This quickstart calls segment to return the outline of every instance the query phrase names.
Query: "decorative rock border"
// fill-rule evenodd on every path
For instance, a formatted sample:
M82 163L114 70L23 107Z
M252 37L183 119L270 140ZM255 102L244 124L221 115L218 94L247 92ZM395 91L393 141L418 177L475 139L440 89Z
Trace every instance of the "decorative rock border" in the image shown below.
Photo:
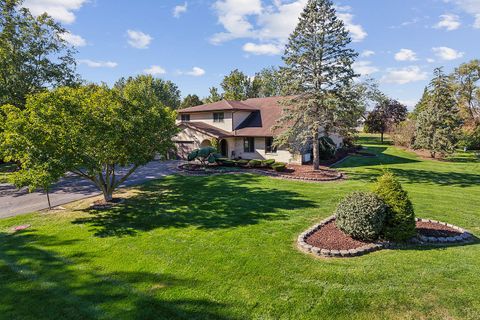
M226 174L232 174L253 173L257 174L281 179L302 181L313 182L320 182L335 181L344 178L344 173L334 170L328 170L328 171L337 173L334 177L328 178L320 178L297 176L292 176L284 174L280 172L270 171L255 169L254 168L250 169L240 168L240 170L228 170L216 172L211 172L188 170L183 167L184 164L180 164L177 168L179 172L180 171L185 174L193 176L206 176Z
M298 236L297 245L301 251L323 257L335 257L339 258L360 256L371 252L386 248L393 248L405 246L405 244L399 244L391 242L379 242L371 243L355 249L343 250L333 250L315 247L306 242L307 238L309 237L328 223L332 222L335 218L335 216L330 216L305 231ZM472 234L464 229L450 224L434 220L422 219L416 218L416 221L438 223L453 228L462 234L454 237L427 237L420 235L411 239L406 245L426 244L431 245L444 245L456 243L468 243L474 240L473 239Z
M421 243L436 244L454 243L469 242L473 240L472 234L464 229L451 224L435 220L425 219L416 218L416 221L425 222L435 223L447 226L459 232L461 234L457 236L445 237L429 237L421 235L416 236Z

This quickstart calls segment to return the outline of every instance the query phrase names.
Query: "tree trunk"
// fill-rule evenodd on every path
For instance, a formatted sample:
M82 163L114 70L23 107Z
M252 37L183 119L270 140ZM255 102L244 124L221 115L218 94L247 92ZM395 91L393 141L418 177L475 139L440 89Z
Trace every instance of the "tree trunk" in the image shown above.
M320 165L319 152L319 145L318 136L318 132L313 135L313 166L314 170L318 170Z
M111 202L113 199L113 190L111 188L107 188L109 189L103 190L104 201L105 200L107 202Z
M436 152L432 151L429 153L431 154L431 158L435 158L436 156Z
M384 134L385 133L381 132L381 144L385 143L384 142Z

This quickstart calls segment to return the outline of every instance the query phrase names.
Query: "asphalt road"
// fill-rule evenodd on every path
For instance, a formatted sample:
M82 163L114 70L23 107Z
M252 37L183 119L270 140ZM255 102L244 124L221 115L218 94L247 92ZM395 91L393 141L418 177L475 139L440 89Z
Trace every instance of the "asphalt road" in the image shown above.
M37 192L29 193L26 188L20 190L9 184L0 184L0 218L9 217L36 211L48 208L47 198L45 192ZM61 180L54 186L50 192L50 199L53 207L100 194L100 192L92 182L75 176L70 176ZM167 175L174 173L178 162L174 161L153 161L146 165L137 169L122 186L129 186L141 184L154 179L158 179ZM123 173L120 170L119 174Z

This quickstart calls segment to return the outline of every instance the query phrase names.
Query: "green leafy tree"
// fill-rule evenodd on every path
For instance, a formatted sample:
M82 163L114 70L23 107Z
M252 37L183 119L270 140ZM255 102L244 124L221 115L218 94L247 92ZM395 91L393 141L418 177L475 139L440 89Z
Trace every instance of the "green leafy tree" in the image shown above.
M278 69L272 66L272 67L262 69L261 71L255 74L254 81L259 81L258 97L269 97L278 96L282 95L283 91L284 84L284 80L282 72Z
M218 89L215 87L211 87L209 90L210 95L206 98L204 99L204 103L212 103L220 101L224 98L223 97L222 95L218 93Z
M415 143L414 148L429 150L432 158L435 158L437 154L443 155L453 153L457 142L459 125L461 125L461 121L455 99L451 81L449 77L444 74L442 68L437 68L434 72L434 78L430 84L430 89L429 93L430 97L429 102L424 110L419 114L416 125Z
M290 36L283 59L285 63L285 76L290 79L291 93L297 93L296 97L283 102L286 106L282 117L279 122L279 126L289 127L277 138L277 144L287 143L291 146L305 145L310 142L313 146L313 164L315 169L319 169L319 148L318 143L319 137L333 133L345 133L355 129L351 127L352 121L345 121L341 116L347 116L350 120L352 115L358 115L359 106L355 102L359 92L352 83L355 76L352 66L357 53L353 50L347 47L351 41L347 30L342 20L338 18L332 1L328 0L309 0L300 16L298 25Z
M416 228L415 215L413 205L408 196L408 194L402 187L400 183L392 173L388 172L378 178L374 191L386 204L387 206L384 228L382 233L388 240L399 241L405 241L415 236Z
M121 88L110 89L104 86L89 85L74 88L64 87L30 96L23 111L16 107L8 105L2 108L4 115L4 129L0 138L0 151L4 152L7 159L21 162L21 168L16 174L20 185L28 184L32 188L49 184L55 181L64 173L71 172L91 181L102 191L105 201L112 201L113 191L127 179L139 167L154 159L156 154L165 154L173 147L172 138L177 132L175 123L176 113L159 99L154 83L145 81L145 76L128 79Z
M172 109L179 109L181 102L181 94L179 89L177 85L171 81L166 81L162 79L153 77L152 75L141 75L136 77L122 78L117 81L114 85L114 88L120 91L122 91L126 84L134 81L140 86L145 86L149 93L154 93L157 99L166 106Z
M385 142L384 141L384 133L394 128L394 126L405 120L407 116L408 112L407 107L396 100L392 99L383 99L380 103L376 105L374 109L369 113L365 122L365 132L370 133L381 133L381 143Z
M203 103L197 95L193 94L190 94L185 97L180 105L180 109L182 109L195 106L202 105Z
M462 118L463 118L468 122L477 125L480 123L480 60L473 60L458 67L453 74L455 94Z
M235 68L229 75L225 76L221 84L221 86L224 92L222 97L227 100L244 100L248 98L254 97L256 91L252 87L251 81L247 75Z
M67 31L46 14L35 17L25 8L21 8L22 0L0 0L0 105L11 104L21 108L25 105L27 95L43 91L47 88L65 85L71 85L78 82L75 71L76 65L74 58L75 50L65 41L63 36Z

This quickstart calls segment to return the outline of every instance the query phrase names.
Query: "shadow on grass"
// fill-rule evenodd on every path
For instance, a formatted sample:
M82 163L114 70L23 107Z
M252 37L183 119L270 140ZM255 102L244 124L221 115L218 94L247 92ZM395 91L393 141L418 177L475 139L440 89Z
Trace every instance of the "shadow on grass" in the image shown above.
M192 279L179 279L170 275L144 272L120 272L110 273L96 272L86 268L79 267L79 264L88 263L91 257L84 254L73 253L68 256L59 256L53 251L46 250L45 247L60 246L67 246L76 242L60 242L55 237L36 234L35 230L12 234L0 233L0 311L2 318L9 319L163 319L231 319L223 314L226 305L203 299L161 299L157 296L170 287L183 287L186 291L198 282Z
M413 169L408 169L388 168L388 170L398 177L401 181L413 184L416 183L440 185L441 186L470 187L480 184L480 175L475 174L452 172L441 172ZM381 169L373 168L367 172L359 172L349 173L349 179L372 181L385 172Z
M97 237L134 235L139 231L146 231L158 228L180 228L192 226L205 229L226 228L255 224L262 220L271 220L284 219L287 215L284 210L305 208L314 206L313 202L302 198L296 192L259 187L258 176L242 174L243 175L226 175L211 177L194 177L174 176L139 187L140 193L126 200L122 205L103 212L91 211L89 217L76 219L73 223L91 225Z
M372 157L352 156L345 161L334 167L339 168L350 168L366 166L388 165L399 164L412 163L419 162L419 160L397 156L383 153L388 147L374 146L370 146L362 151L376 154L376 157Z

